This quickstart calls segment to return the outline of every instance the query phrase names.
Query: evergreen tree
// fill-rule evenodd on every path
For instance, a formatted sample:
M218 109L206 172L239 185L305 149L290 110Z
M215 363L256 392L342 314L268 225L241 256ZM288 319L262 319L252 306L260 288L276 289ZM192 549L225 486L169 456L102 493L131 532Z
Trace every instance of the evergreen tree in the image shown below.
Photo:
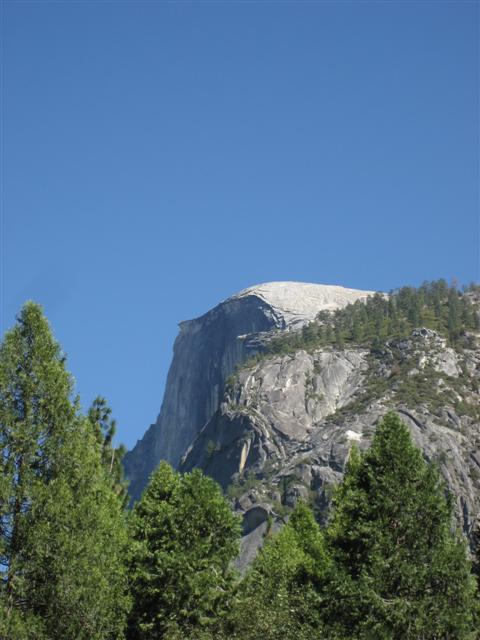
M390 292L388 299L382 294L371 295L365 302L358 301L334 312L323 311L318 314L315 322L305 326L301 332L281 332L265 345L265 352L270 353L291 353L303 348L309 350L332 344L340 348L349 343L370 347L373 353L381 353L386 340L399 338L408 336L414 328L425 327L435 330L449 338L451 345L458 349L463 348L465 331L478 331L480 327L480 315L478 311L478 303L473 296L460 293L455 287L449 288L445 281L441 281L424 283L420 288L406 287ZM469 287L470 292L477 291Z
M473 560L472 569L477 581L477 594L480 599L480 522L478 522L473 534L473 545L472 543Z
M89 423L78 412L78 401L72 402L73 380L65 368L65 359L38 305L28 302L19 315L17 324L6 336L0 350L0 611L0 637L15 640L26 638L57 640L96 640L121 637L127 603L125 592L124 557L127 542L124 516L119 499L113 492L101 461L101 453Z
M216 624L228 607L230 590L234 576L230 566L238 551L240 525L223 496L219 485L198 470L181 476L163 461L154 473L146 490L134 509L131 525L131 533L134 545L131 563L131 586L133 604L128 637L134 640L147 640L194 637Z
M129 499L127 489L127 484L124 478L122 462L126 452L125 446L121 445L118 447L113 446L113 441L116 431L116 421L111 418L111 409L104 398L99 396L93 402L87 414L97 441L101 449L102 462L111 480L112 486L114 490L121 498L123 504L126 508Z
M300 503L292 514L288 522L279 533L267 538L252 567L240 585L227 637L242 640L256 640L260 638L267 640L299 640L323 637L321 618L322 601L319 595L318 585L323 584L332 567L325 546L323 535L311 511L304 503Z
M450 341L454 344L460 335L462 328L462 311L460 306L459 295L457 291L454 287L451 287L448 295L448 329Z
M339 349L343 349L344 347L344 342L342 332L340 328L338 328L335 332L335 346Z
M389 413L378 427L371 448L363 455L353 452L344 480L335 498L333 519L328 531L328 538L340 577L329 604L330 621L341 621L347 637L393 640L452 638L459 639L473 637L474 595L475 588L466 554L465 544L452 531L452 508L436 468L424 462L420 451L412 443L408 430L395 413Z

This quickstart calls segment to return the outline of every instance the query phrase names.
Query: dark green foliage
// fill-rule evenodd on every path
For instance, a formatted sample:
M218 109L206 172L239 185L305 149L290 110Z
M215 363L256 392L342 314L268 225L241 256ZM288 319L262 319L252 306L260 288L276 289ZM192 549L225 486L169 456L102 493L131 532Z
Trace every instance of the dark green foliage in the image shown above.
M381 351L386 340L409 336L414 328L425 327L435 330L447 337L451 345L459 348L463 347L465 331L474 331L479 329L479 321L478 308L466 293L473 290L469 288L463 293L453 286L449 287L443 279L435 282L427 283L418 288L407 287L391 292L388 298L379 293L372 296L365 302L358 301L332 313L324 311L319 313L316 321L303 328L301 332L287 332L273 338L266 346L266 353L283 354L290 353L302 348L307 350L329 345L339 348L350 345L359 345L369 348L374 352Z
M396 414L388 414L378 427L371 447L363 456L356 449L352 450L345 477L335 496L333 518L323 535L308 508L300 503L280 533L268 537L264 547L239 587L229 624L215 638L286 640L320 639L337 640L475 640L478 617L474 579L467 558L465 542L452 529L452 507L436 468L426 463L412 442L408 431Z
M480 599L480 523L477 523L477 526L474 532L473 539L472 549L473 553L473 572L477 580L478 594Z
M475 582L467 557L465 542L453 531L452 506L435 466L427 464L412 442L408 431L396 414L388 414L378 427L371 447L363 456L356 449L352 450L345 477L335 496L333 517L323 536L307 506L300 504L280 533L267 538L266 544L239 587L232 614L221 638L283 640L323 639L334 640L457 640L477 638L478 608L476 601Z
M316 588L317 584L322 583L332 567L326 549L322 533L311 512L305 504L300 503L292 514L288 522L277 535L268 538L253 565L240 586L230 624L226 637L250 640L261 638L267 640L283 640L291 638L298 640L320 637L322 625L321 618L321 599Z
M131 533L134 545L130 571L133 605L128 637L132 639L147 639L192 637L218 623L228 607L230 591L234 576L230 566L238 551L240 524L222 495L220 486L197 470L183 476L177 473L166 463L161 463L153 475L147 488L132 514Z
M424 462L420 452L412 443L407 429L395 414L388 414L378 427L371 448L362 456L353 450L344 480L334 500L334 516L327 533L330 548L340 576L334 595L328 605L329 620L351 637L408 640L446 638L471 638L474 630L474 586L464 544L452 530L452 507L444 492L444 486L435 467Z
M0 637L15 640L26 638L57 640L96 640L122 637L126 607L124 557L127 542L123 511L101 464L101 453L89 423L78 413L78 401L72 403L73 382L65 367L65 360L38 305L26 303L13 330L7 333L0 350L0 611Z
M11 607L7 604L6 599L0 598L0 640L48 640L43 622L40 617L27 611L21 611L20 609Z
M112 486L116 494L120 496L123 506L126 507L129 500L127 489L127 484L124 478L122 462L126 452L126 448L122 445L116 448L113 444L113 440L116 430L116 421L111 418L111 409L107 404L105 398L97 397L93 402L88 412L87 416L92 426L97 441L101 449L102 462L111 480Z

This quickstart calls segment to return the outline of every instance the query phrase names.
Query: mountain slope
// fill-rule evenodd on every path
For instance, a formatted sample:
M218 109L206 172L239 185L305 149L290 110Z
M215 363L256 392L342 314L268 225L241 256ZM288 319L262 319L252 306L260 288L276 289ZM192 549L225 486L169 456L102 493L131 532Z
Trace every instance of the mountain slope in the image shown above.
M248 562L271 527L277 528L299 499L309 500L320 519L328 519L328 509L334 486L341 480L352 444L368 448L378 420L389 410L397 410L428 459L437 463L454 497L456 518L468 537L480 526L480 292L477 286L462 294L441 280L416 289L405 287L390 295L299 283L270 283L239 292L200 318L181 325L160 417L127 458L126 471L131 480L131 496L138 497L151 470L163 457L185 472L198 466L219 481L231 497L233 506L244 514L243 563Z
M237 509L245 513L254 508L257 514L254 528L261 527L257 534L261 534L272 515L278 520L301 499L310 501L321 518L326 518L333 489L341 480L352 443L365 450L369 445L377 423L388 410L395 409L408 426L415 441L428 459L437 463L454 496L457 520L466 534L470 536L479 524L480 504L480 426L479 415L480 353L478 349L464 349L461 354L449 347L439 333L426 329L413 330L409 339L390 341L382 354L373 355L366 349L337 349L330 347L269 357L240 370L235 381L227 390L223 403L186 452L180 468L186 471L199 466L228 489Z
M333 310L365 298L373 292L355 290L336 286L289 282L274 282L248 288L229 298L199 318L180 323L180 332L175 342L173 359L168 375L163 403L157 420L125 458L125 471L130 483L130 493L134 499L139 497L151 473L162 458L177 467L186 449L218 408L222 399L225 382L236 366L259 351L258 338L265 332L298 328L314 319L319 310Z

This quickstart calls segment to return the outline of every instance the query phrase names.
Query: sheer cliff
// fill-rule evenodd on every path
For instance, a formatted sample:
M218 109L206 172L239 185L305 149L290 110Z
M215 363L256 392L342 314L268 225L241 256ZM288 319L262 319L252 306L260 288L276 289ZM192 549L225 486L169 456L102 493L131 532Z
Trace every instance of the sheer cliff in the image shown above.
M206 423L218 409L222 400L225 382L237 364L243 362L260 349L259 336L273 330L294 330L314 319L318 312L338 309L357 300L363 300L373 292L348 289L343 287L290 282L274 282L248 288L229 298L199 318L180 323L180 332L175 342L173 358L167 379L163 403L157 420L125 458L125 471L130 483L130 494L134 499L138 498L146 484L149 476L160 460L164 459L177 467L183 454Z
M437 463L454 498L457 520L468 537L480 526L480 293L478 288L463 295L441 281L417 290L406 288L389 297L372 292L298 283L271 283L241 291L196 320L181 323L160 416L126 459L126 469L133 498L138 496L159 459L166 459L184 472L199 467L220 482L245 520L241 563L248 563L269 529L278 527L299 499L309 500L320 519L326 519L333 488L341 480L352 443L363 449L369 446L377 423L388 410L397 410L427 459Z

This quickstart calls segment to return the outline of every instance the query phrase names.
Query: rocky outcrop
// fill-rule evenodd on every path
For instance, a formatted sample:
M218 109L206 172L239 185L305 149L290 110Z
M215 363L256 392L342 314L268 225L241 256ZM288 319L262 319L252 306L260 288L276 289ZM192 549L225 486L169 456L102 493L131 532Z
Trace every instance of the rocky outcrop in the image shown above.
M289 460L298 448L302 449L316 433L323 419L348 403L360 387L367 365L366 352L353 350L341 352L323 351L310 354L302 350L292 355L270 358L250 369L241 369L234 387L228 392L220 408L207 423L187 451L182 462L182 468L188 470L194 467L200 467L215 478L226 488L240 474L249 469L262 468L269 461Z
M383 353L374 356L365 350L323 348L308 353L302 350L290 355L270 357L240 371L225 395L223 403L203 428L185 454L181 468L187 470L198 466L218 480L225 488L229 487L237 509L248 517L252 509L262 504L262 514L269 507L276 523L281 522L283 512L302 498L316 503L317 512L326 518L333 487L341 480L352 443L363 449L369 446L377 423L387 411L394 409L408 426L415 441L422 450L426 459L437 463L454 497L457 520L468 536L477 525L480 512L480 424L479 419L480 353L478 349L465 349L460 353L446 346L446 340L433 331L419 328L407 339L388 342ZM251 527L248 533L250 554L253 536ZM266 517L259 526L265 528Z
M125 458L125 471L130 483L130 494L134 499L138 498L146 484L149 476L162 458L177 467L181 457L203 427L217 411L222 401L226 379L234 370L236 365L262 349L259 337L263 333L278 329L293 330L314 319L319 311L336 309L359 299L365 299L371 292L333 286L286 282L276 282L251 287L233 296L199 318L180 323L180 331L175 343L172 363L168 375L163 403L157 420Z
M320 519L327 520L333 487L341 481L352 445L368 448L377 424L387 411L396 410L406 424L426 459L436 462L452 493L458 522L469 537L480 522L480 353L478 332L465 335L465 344L454 350L439 333L419 326L406 338L391 340L373 349L329 347L300 349L286 355L267 355L265 346L279 331L294 332L315 318L320 311L333 310L365 298L373 292L299 283L269 283L241 291L199 318L180 324L160 416L126 458L125 466L132 497L138 498L155 466L163 458L185 472L198 466L221 483L236 509L245 516L240 569L251 560L264 536L278 528L299 500L312 502Z

